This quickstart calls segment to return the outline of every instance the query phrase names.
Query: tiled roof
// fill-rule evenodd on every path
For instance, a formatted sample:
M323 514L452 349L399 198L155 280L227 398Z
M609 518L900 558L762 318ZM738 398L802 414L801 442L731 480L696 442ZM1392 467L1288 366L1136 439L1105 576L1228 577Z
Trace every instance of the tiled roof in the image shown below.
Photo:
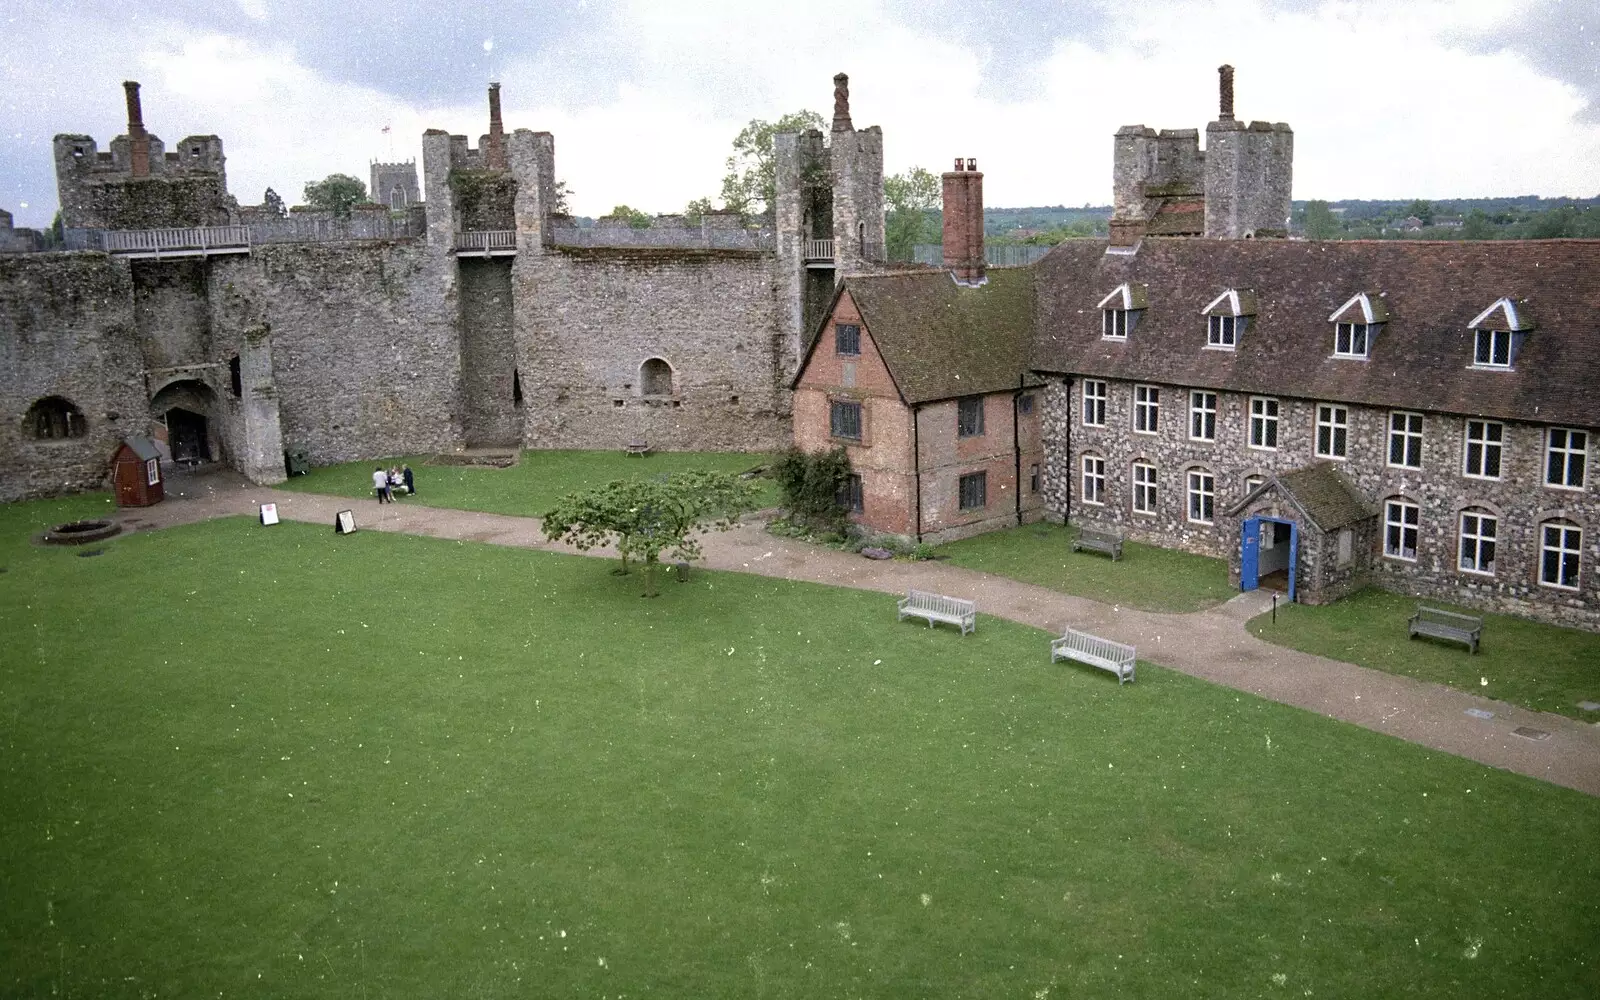
M152 439L142 436L130 436L123 439L123 443L141 460L159 459L160 452Z
M1274 476L1277 486L1324 532L1334 531L1349 524L1375 516L1377 511L1332 462L1319 464Z
M850 294L862 316L863 322L906 402L912 404L1019 388L1019 379L1026 371L1034 318L1033 268L990 268L985 285L976 288L956 286L948 270L849 277L840 288ZM820 332L813 332L813 347Z
M1067 241L1036 264L1039 307L1033 365L1037 370L1591 427L1600 426L1600 240L1451 242L1381 241L1194 240L1146 238L1134 254L1106 254L1103 241ZM1511 371L1473 369L1471 321L1502 296L1539 321L1522 339ZM1334 359L1331 313L1361 290L1381 295L1389 315L1366 360ZM1228 288L1251 288L1257 293L1258 313L1234 351L1205 349L1206 327L1198 311ZM1145 283L1151 303L1127 342L1102 341L1098 301L1127 280Z

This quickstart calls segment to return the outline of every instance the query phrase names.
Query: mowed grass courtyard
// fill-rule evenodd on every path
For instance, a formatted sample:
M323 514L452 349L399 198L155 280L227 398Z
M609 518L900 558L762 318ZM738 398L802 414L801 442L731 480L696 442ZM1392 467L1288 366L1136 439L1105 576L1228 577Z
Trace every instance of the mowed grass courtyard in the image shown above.
M36 996L1153 997L1595 997L1600 981L1600 801L1142 664L1136 685L1048 660L1046 634L985 616L974 636L893 621L893 597L708 571L647 601L605 561L390 534L232 519L112 539L93 558L27 543L39 526L106 509L103 496L0 508L0 995Z

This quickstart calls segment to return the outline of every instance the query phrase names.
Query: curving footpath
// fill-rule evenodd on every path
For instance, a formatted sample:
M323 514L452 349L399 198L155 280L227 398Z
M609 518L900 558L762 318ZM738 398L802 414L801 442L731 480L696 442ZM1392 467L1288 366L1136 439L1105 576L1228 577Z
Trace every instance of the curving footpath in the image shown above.
M751 523L703 538L704 567L896 594L913 587L977 600L980 612L1058 633L1068 625L1138 647L1140 658L1198 677L1465 758L1600 796L1600 726L1485 699L1453 688L1397 676L1267 643L1249 634L1244 623L1270 606L1270 591L1246 592L1215 608L1188 614L1167 614L1116 607L1004 578L936 562L878 561L767 534L760 525ZM281 518L332 526L337 510L355 509L359 528L568 553L576 550L544 540L538 519L429 507L414 501L379 506L375 501L281 491L253 485L227 472L169 481L166 502L150 508L118 510L126 530L149 530L230 515L254 516L260 503L276 502ZM1512 733L1523 726L1550 734L1534 740ZM1487 720L1466 714L1469 708L1494 713ZM608 548L586 554L614 558Z

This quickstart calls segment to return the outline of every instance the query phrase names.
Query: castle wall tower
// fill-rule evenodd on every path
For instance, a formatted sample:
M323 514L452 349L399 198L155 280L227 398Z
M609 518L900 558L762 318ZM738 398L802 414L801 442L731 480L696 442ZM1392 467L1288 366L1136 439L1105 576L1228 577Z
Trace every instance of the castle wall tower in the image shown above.
M820 130L774 135L775 183L774 219L778 273L777 306L786 367L779 377L785 382L794 375L792 369L826 303L819 307L817 301L831 298L834 281L834 268L807 266L807 248L811 241L832 238L833 191L830 174L823 169L829 153Z
M829 160L833 197L832 213L834 248L837 275L841 277L863 269L864 264L882 259L885 241L882 131L876 126L861 130L854 129L850 116L847 74L841 73L834 77L834 113L830 134Z
M1219 68L1220 84L1219 118L1208 124L1205 157L1205 237L1230 239L1286 236L1291 207L1293 132L1287 124L1253 121L1246 127L1233 114L1233 67L1225 65Z

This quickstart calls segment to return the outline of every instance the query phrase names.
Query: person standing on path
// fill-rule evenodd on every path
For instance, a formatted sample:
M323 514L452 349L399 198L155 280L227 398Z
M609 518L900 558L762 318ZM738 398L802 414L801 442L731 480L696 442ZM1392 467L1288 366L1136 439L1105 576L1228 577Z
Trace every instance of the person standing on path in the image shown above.
M389 482L387 472L379 465L373 474L372 479L377 498L379 503L393 502L389 492Z
M415 489L413 472L408 464L402 466L402 472L403 482L408 496L415 496Z

